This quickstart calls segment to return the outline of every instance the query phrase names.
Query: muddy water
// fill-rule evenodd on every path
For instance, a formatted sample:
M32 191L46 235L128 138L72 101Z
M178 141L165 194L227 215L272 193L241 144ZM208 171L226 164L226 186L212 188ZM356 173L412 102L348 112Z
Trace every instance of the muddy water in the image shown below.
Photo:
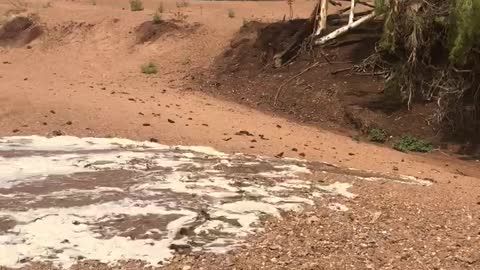
M89 259L114 264L119 260L139 259L154 265L165 262L176 252L204 251L225 252L241 243L243 237L259 230L262 219L268 216L281 217L284 212L293 210L298 211L308 205L314 205L316 197L334 195L352 198L356 196L349 190L352 180L360 179L372 181L381 180L424 185L429 184L409 177L395 178L347 169L341 169L327 164L285 159L273 159L239 154L233 155L224 154L207 147L169 147L153 143L116 139L61 137L50 138L32 136L0 138L0 266L19 267L34 261L49 262L66 269L80 259ZM349 211L344 205L325 206L337 211Z

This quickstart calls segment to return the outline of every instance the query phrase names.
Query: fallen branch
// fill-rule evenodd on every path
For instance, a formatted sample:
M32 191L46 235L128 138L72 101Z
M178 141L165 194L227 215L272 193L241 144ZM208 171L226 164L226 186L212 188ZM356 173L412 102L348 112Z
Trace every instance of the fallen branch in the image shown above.
M352 23L337 29L329 34L320 38L314 42L316 45L320 45L324 44L330 40L331 40L343 34L344 34L366 22L372 19L376 16L375 12L371 12L370 14L363 17Z
M337 69L337 70L331 72L332 76L333 75L343 72L352 70L352 67L348 67L348 68Z
M278 98L282 90L282 88L290 82L302 75L311 69L320 65L319 61L315 63L306 68L302 71L296 75L287 80L281 85L279 87L277 90L274 100L274 106L276 106ZM326 63L320 63L323 64L328 64Z

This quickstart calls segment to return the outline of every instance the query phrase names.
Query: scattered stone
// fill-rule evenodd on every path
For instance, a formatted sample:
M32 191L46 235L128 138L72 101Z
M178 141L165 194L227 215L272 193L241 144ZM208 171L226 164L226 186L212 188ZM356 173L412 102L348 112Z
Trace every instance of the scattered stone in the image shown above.
M280 153L274 156L277 158L282 158L284 154L284 152L282 152Z
M158 139L154 138L150 138L149 141L154 143L158 143Z
M297 152L299 150L297 148L293 148L291 149L293 152Z
M175 123L175 121L174 120L168 119L167 121L170 123Z
M150 126L152 126L148 123L143 123L143 126L147 127Z
M57 113L53 110L50 110L51 115L52 114L56 114Z
M298 155L303 158L307 155L306 154L302 152L303 153L299 153Z
M64 124L68 125L72 125L73 124L72 121L68 121Z
M12 130L13 133L17 133L21 130L17 129Z
M352 156L356 155L353 153L348 153L348 155Z
M243 130L236 132L235 135L242 136L244 135L249 136L254 136L253 134L248 131L244 130Z
M225 141L229 141L233 138L231 137L227 137L229 138L224 138L223 140Z
M54 130L53 132L52 130L52 135L55 136L61 136L65 134L60 130Z
M262 134L257 135L261 138L259 139L266 140L270 140L268 138L264 138L266 137Z
M208 127L210 125L206 124L202 124L202 126L204 126Z
M282 126L277 124L276 127L278 128L282 128Z

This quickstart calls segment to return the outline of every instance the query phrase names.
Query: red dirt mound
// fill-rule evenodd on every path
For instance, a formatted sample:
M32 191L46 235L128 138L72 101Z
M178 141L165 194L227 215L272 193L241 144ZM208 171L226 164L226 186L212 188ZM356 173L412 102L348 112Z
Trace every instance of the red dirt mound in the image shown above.
M346 130L360 130L365 133L374 128L382 128L392 135L411 134L433 140L436 133L427 123L427 117L435 105L418 106L409 111L394 99L388 99L382 94L384 77L356 73L347 69L360 62L372 53L379 36L380 25L373 23L338 40L337 43L321 49L304 46L292 62L281 68L273 68L273 56L286 48L300 28L305 27L306 20L295 20L270 24L258 22L249 22L240 29L222 55L218 56L213 67L194 76L199 79L202 90L255 107L280 114L304 122Z
M154 23L153 21L146 21L139 25L135 30L137 43L143 43L156 40L165 34L170 33L179 34L186 34L195 32L201 25L198 23L193 24L183 23L178 23L174 21L162 21L158 23Z
M20 47L30 43L41 35L42 35L43 31L42 27L35 23L31 18L22 16L18 16L7 22L0 28L0 46L9 47Z

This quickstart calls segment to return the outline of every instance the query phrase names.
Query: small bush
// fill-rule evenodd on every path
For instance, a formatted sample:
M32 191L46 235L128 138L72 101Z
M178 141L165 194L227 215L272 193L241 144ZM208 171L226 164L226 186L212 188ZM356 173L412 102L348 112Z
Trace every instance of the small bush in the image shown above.
M143 3L141 0L130 0L130 7L131 11L140 11L144 10Z
M156 74L157 72L157 68L155 64L151 62L150 63L142 65L141 68L141 72L145 74Z
M177 1L176 3L176 7L178 8L182 8L187 7L191 4L186 0L180 0L182 1Z
M409 151L418 152L429 152L433 150L433 147L431 143L419 139L412 136L403 136L398 142L394 144L393 148L399 151L405 152Z
M368 137L370 141L379 143L383 143L385 142L387 138L387 134L386 133L383 129L374 128L369 131Z
M154 24L159 24L163 21L162 20L160 13L156 12L153 16L153 19L152 20Z
M228 12L228 17L230 18L234 18L235 16L235 12L231 9L229 9Z

